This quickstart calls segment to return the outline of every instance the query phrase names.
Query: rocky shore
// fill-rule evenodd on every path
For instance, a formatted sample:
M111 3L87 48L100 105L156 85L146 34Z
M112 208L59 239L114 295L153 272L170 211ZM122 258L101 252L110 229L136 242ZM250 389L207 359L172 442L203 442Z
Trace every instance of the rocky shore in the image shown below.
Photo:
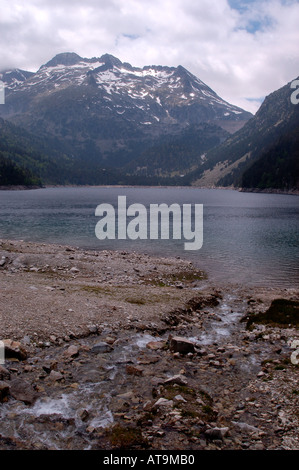
M0 240L0 337L5 349L5 364L0 366L0 450L79 449L239 450L299 450L299 394L297 354L294 344L299 341L298 320L298 291L294 289L249 289L233 283L225 286L213 286L203 273L186 260L156 258L135 253L105 251L97 252L80 250L73 247L29 243L21 241ZM276 312L271 318L271 307L276 299L282 299L291 310L283 322Z

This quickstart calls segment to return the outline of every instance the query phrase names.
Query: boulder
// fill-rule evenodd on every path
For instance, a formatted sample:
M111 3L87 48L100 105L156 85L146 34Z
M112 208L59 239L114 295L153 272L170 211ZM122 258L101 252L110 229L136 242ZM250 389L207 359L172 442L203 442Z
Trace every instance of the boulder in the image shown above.
M186 354L195 352L195 344L186 338L175 336L177 337L171 337L170 340L170 350L175 353Z
M39 395L35 392L30 384L22 379L17 378L11 381L10 394L15 400L21 401L25 403L27 405L32 405L35 401Z

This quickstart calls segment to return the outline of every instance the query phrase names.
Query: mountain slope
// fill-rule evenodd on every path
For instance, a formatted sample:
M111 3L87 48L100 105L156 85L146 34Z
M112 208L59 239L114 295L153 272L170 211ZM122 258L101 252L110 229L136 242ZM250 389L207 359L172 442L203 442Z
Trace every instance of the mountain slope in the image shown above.
M262 166L266 163L268 175L267 181L264 177L264 183L268 188L271 180L270 173L274 176L273 183L287 185L283 175L287 168L295 164L296 139L294 137L299 129L299 106L291 103L291 82L267 96L255 116L246 123L243 128L230 137L221 145L209 151L207 155L207 161L193 173L192 178L196 181L196 185L237 186L248 185L250 180L251 184L257 183L253 187L263 186L261 177L257 175L262 171ZM284 146L285 167L281 163L277 166L278 160L273 156ZM255 173L258 181L255 182L252 178ZM254 165L252 172L248 170ZM293 171L299 168L295 165ZM261 167L258 171L259 164Z
M148 66L141 68L133 67L108 54L97 58L85 59L74 53L63 53L56 56L38 70L19 83L12 86L10 82L6 81L6 104L0 108L0 115L35 135L52 140L55 150L76 159L106 168L124 168L133 161L137 164L140 157L144 164L144 152L156 145L160 139L179 136L191 126L196 127L205 123L215 126L215 138L213 142L219 143L218 135L223 135L222 129L232 132L241 127L253 115L224 101L204 83L181 66L176 67ZM172 170L172 163L170 158L166 173L170 174ZM161 166L158 161L156 167ZM6 77L3 73L3 82Z
M241 183L242 188L273 189L280 189L288 191L299 189L299 124L293 131L284 133L275 144L256 161L243 173Z

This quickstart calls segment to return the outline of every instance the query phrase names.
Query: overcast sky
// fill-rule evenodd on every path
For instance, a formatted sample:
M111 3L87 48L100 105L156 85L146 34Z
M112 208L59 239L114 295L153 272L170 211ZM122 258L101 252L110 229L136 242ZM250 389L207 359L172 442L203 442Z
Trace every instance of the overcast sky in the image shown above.
M208 85L224 99L249 111L256 112L263 97L299 76L299 0L0 0L0 69L17 68L34 71L57 54L63 52L75 52L83 57L99 57L105 53L113 54L124 62L130 62L133 66L156 65L176 66L181 64Z

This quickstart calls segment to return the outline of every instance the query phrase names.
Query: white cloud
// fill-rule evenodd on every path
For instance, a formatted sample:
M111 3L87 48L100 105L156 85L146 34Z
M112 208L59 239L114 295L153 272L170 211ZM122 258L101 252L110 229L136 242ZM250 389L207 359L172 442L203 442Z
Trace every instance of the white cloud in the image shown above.
M174 66L181 64L205 82L227 101L254 112L260 104L258 100L299 75L298 41L299 37L299 2L294 0L193 0L84 0L67 0L2 0L0 22L0 69L16 67L34 71L58 53L68 51L87 57L99 56L107 52L137 66L156 64Z

